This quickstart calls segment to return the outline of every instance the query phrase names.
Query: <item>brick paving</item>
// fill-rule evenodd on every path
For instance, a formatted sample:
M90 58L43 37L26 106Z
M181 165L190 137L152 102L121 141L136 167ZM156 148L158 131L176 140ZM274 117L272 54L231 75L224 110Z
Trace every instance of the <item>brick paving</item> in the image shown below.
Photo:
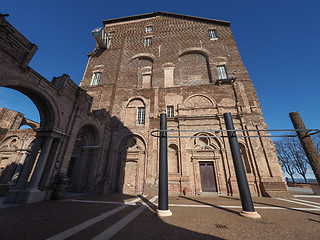
M78 226L79 230L73 234L64 237L60 235L54 239L80 240L85 239L107 239L98 234L106 231L107 236L112 236L111 239L319 239L320 229L320 196L307 195L285 199L274 199L258 197L253 197L256 210L262 217L261 219L251 219L240 216L241 203L238 197L230 197L221 195L209 196L187 196L169 197L170 210L174 214L170 217L159 218L155 214L157 200L152 196L147 196L137 199L136 195L112 194L108 195L88 195L75 197L59 201L52 201L15 206L0 209L0 240L38 240L47 239L74 227ZM117 208L121 209L109 217L104 217L105 214ZM131 220L127 218L141 208L144 208ZM84 222L88 223L85 228L81 228ZM94 221L99 215L101 219Z

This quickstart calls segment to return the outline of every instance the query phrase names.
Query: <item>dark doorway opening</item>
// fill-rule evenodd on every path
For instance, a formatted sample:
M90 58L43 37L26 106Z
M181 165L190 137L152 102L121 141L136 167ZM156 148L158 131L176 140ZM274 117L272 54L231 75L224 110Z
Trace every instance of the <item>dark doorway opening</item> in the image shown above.
M215 175L214 166L213 162L200 162L200 174L201 178L202 192L217 192L216 180Z

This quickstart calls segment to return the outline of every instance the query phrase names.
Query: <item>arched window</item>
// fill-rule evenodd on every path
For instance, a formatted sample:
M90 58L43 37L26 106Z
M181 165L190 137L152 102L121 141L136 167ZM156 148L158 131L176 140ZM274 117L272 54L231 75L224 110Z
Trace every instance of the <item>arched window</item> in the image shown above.
M145 104L142 100L142 99L137 98L130 101L126 108L126 114L125 121L125 125L130 126L134 126L134 125L138 126L142 126L146 124L145 123L146 117L145 119L146 113L146 109Z
M135 86L139 88L148 88L152 87L152 78L153 64L153 60L146 57L138 57L129 62L129 67L128 72L129 76L128 76L131 81L132 81L133 85L129 86L131 87Z
M170 144L168 148L168 172L171 173L179 173L180 166L179 159L179 153L178 148L176 144Z
M252 171L250 165L249 159L246 147L243 144L239 143L239 144L241 155L243 159L244 166L246 171L246 173L252 173Z

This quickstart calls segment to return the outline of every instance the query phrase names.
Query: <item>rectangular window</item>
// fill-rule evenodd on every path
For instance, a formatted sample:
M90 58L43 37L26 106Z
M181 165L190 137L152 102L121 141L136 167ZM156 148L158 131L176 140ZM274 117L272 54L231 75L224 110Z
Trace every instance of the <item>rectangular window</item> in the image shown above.
M111 39L112 38L108 37L107 36L106 41L107 48L110 48L111 40Z
M112 31L108 32L108 34L105 34L106 38L105 36L105 42L108 50L109 47L110 48L111 41L112 37L115 33L115 31Z
M147 26L145 30L147 34L148 33L153 31L153 30L152 26Z
M218 78L219 80L223 79L227 79L227 75L226 71L225 66L218 66L217 69L218 74Z
M174 107L172 106L167 106L167 117L174 117Z
M136 126L137 125L145 125L145 107L138 107L137 118Z
M152 38L145 38L145 46L151 46L152 44Z
M97 72L95 73L94 73L91 84L92 86L96 86L99 85L100 80L101 76L101 72Z
M213 40L217 39L216 31L214 30L209 30L209 36L210 40Z

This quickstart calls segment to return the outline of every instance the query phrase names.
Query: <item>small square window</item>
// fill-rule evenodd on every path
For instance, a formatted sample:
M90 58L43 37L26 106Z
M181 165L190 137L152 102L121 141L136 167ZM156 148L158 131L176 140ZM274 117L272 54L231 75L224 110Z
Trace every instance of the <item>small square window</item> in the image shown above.
M92 86L96 86L99 85L100 80L101 76L101 72L97 72L95 73L94 73L91 84Z
M151 46L152 44L152 38L145 38L145 46Z
M218 79L220 80L229 78L227 76L227 75L226 71L225 66L218 66L217 69L218 75Z
M147 34L148 33L153 31L153 27L151 26L147 26L145 30Z
M213 40L217 39L216 31L214 30L209 30L208 34L209 32L209 36L210 40Z
M167 117L174 117L174 107L172 106L167 106Z
M138 107L137 116L136 126L137 125L145 125L145 107Z

